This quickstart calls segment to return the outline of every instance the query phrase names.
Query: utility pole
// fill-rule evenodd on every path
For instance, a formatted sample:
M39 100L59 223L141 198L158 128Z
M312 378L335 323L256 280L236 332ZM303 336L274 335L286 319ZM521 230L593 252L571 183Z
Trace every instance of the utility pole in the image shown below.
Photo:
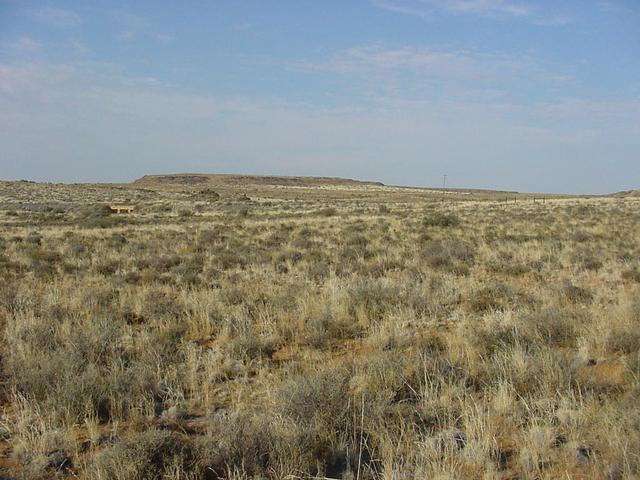
M445 199L445 192L446 180L447 174L443 174L443 179L442 196L442 200L444 203Z

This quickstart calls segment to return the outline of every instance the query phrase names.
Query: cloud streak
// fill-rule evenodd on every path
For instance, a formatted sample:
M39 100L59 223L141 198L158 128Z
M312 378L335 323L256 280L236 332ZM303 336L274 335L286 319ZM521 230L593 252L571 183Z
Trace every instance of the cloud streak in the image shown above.
M157 32L152 24L147 18L122 10L111 11L111 16L116 23L121 28L115 35L116 39L123 42L132 42L138 39L150 39L160 44L167 45L175 42L175 36L165 32Z
M323 70L346 74L353 73L367 73L372 70L387 71L394 71L400 69L427 71L443 75L473 73L477 74L488 69L482 67L491 64L492 68L511 70L529 64L525 57L516 58L512 56L466 50L450 50L439 48L407 46L393 47L387 47L382 44L366 44L345 49L337 52L327 60L315 62L301 62L297 64L302 68L307 68L311 70Z
M373 4L380 8L395 12L419 16L426 16L438 12L443 12L455 14L476 14L486 16L499 16L524 17L532 15L533 9L528 4L506 0L372 0Z
M49 7L36 10L33 15L36 21L53 28L63 29L75 27L82 22L80 15L73 11L59 8Z
M507 0L422 0L422 2L434 8L442 9L450 12L492 15L501 14L512 16L527 16L531 14L531 9L528 5Z
M12 50L18 52L27 53L31 53L36 52L41 50L43 46L41 42L29 36L21 36L14 42L9 43L7 46Z
M571 76L563 70L555 71L528 56L515 56L496 52L408 46L390 47L380 44L368 44L341 50L324 59L294 62L290 67L296 70L310 74L338 75L352 80L355 91L364 94L377 101L385 101L386 97L410 99L419 101L437 97L477 103L488 98L505 97L528 97L534 89L540 94L554 89L559 85L572 81Z
M564 26L573 22L572 18L563 14L541 11L540 7L527 2L508 0L370 0L373 5L381 9L396 13L409 15L422 18L431 18L442 14L459 16L470 15L493 19L526 19L539 26Z

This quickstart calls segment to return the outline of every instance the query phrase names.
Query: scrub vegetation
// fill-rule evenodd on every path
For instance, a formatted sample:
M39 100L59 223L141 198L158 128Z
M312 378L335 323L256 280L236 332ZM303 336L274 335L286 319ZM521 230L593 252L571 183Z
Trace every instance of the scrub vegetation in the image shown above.
M205 187L201 181L191 185L54 185L0 182L0 342L1 366L0 471L4 478L27 479L339 479L630 479L640 477L640 198L559 198L534 202L529 196L506 204L502 195L449 195L365 184ZM134 215L113 215L105 206L116 201L136 205Z

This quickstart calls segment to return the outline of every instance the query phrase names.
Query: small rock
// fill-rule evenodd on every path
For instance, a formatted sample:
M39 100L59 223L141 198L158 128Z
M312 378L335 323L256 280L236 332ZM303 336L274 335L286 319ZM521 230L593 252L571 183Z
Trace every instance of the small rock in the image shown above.
M463 449L466 445L466 437L465 433L460 431L457 431L453 433L453 439L458 449Z
M565 435L563 434L558 434L554 439L551 446L554 448L557 448L567 443L567 439Z
M593 453L592 449L589 447L584 446L582 447L577 448L576 453L577 462L584 465L590 463Z
M98 437L95 441L95 445L99 446L110 445L115 443L119 440L116 435L110 434L103 434Z
M605 470L605 478L608 480L622 480L624 475L624 467L620 464L610 464Z
M431 438L434 447L438 448L442 452L450 450L462 450L465 448L467 440L464 432L455 430L457 431L445 431L441 432L436 436Z
M66 455L63 451L59 450L51 451L47 456L47 468L51 468L57 470L69 470L72 466L72 462L68 455Z

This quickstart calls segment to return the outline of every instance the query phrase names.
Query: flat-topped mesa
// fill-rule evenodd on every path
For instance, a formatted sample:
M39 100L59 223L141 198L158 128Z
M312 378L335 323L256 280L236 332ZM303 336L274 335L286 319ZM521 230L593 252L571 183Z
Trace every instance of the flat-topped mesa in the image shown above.
M171 184L189 185L209 183L209 175L191 174L172 174L170 175L146 175L134 181L133 184L146 184L150 183Z
M214 186L231 186L254 185L283 187L303 187L332 186L361 186L365 185L378 186L384 186L382 182L365 181L335 177L290 176L225 174L201 174L185 173L183 174L151 175L146 175L135 181L133 185L149 186L153 185L200 186L207 184Z
M629 190L617 192L612 195L615 197L625 197L640 198L640 189L637 189L633 190Z

